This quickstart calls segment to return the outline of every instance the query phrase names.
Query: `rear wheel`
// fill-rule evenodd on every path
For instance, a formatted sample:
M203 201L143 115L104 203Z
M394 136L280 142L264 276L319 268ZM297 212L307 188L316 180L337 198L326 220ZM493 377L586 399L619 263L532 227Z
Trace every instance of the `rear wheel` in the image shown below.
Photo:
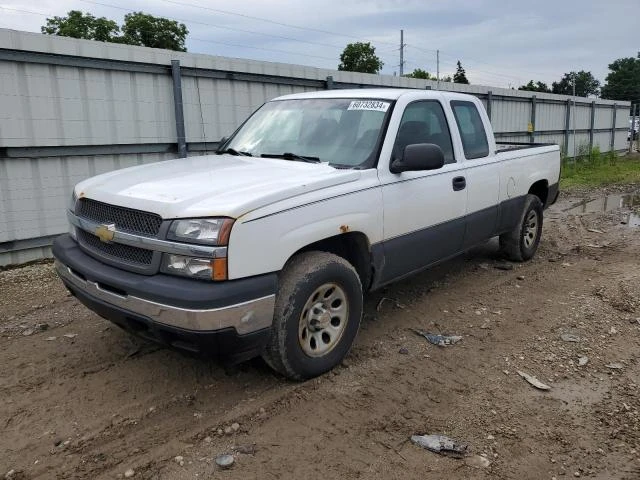
M522 215L518 224L513 230L500 236L500 245L502 253L510 260L520 262L529 260L535 255L541 238L543 219L543 204L537 196L529 194L526 198Z
M329 370L341 362L348 352L357 333L362 315L363 295L359 277L353 266L343 258L326 252L306 252L295 257L285 268L281 276L276 301L274 320L270 340L263 354L265 361L274 369L288 378L300 380L317 376Z

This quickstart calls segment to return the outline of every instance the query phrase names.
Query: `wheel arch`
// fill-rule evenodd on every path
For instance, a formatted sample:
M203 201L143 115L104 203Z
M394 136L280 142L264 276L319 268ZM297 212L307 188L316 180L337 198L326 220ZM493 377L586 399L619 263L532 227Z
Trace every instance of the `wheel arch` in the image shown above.
M549 198L549 182L545 179L539 180L532 184L527 193L534 195L538 197L545 207Z
M343 233L316 241L305 246L299 249L291 255L285 264L285 268L288 263L295 257L301 253L313 251L320 251L332 253L345 259L354 267L359 277L364 291L368 290L372 283L374 274L373 259L370 240L365 233L357 231Z

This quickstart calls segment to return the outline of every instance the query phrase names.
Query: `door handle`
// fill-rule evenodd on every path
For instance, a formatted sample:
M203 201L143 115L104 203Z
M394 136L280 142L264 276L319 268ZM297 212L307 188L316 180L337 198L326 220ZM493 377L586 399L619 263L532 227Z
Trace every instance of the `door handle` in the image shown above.
M458 176L460 177L457 177L453 178L452 182L453 188L454 191L458 191L462 190L466 188L466 181L465 177Z

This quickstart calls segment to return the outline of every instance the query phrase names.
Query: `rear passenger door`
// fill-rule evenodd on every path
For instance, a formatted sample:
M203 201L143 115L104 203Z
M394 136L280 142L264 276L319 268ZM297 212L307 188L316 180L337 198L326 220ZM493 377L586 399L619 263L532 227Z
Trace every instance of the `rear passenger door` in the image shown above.
M383 191L384 213L384 245L385 263L381 277L381 282L387 282L415 271L446 257L453 255L461 250L464 236L467 195L464 186L464 164L456 162L450 133L451 129L442 105L439 100L418 100L408 104L402 115L391 154L391 158L400 158L406 145L421 143L435 143L442 148L445 158L445 165L438 170L409 172L394 174L388 171L379 171Z
M462 143L467 182L467 225L464 240L465 249L477 244L493 236L496 232L499 209L500 175L500 166L494 152L490 151L490 142L486 130L490 125L486 126L476 104L470 101L451 101L451 105Z

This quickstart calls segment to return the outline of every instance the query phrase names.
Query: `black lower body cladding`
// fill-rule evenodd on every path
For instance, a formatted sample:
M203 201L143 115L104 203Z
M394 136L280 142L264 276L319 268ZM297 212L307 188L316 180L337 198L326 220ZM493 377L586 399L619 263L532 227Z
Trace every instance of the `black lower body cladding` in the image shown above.
M275 273L240 280L220 282L208 282L160 274L149 276L128 272L104 264L87 255L69 235L64 235L54 240L53 251L56 261L69 268L74 275L89 282L93 282L123 296L131 296L159 304L187 310L209 310L222 309L275 295L278 277ZM228 357L232 361L240 361L259 355L269 337L269 327L239 334L235 328L192 329L160 322L146 315L103 300L63 277L64 284L74 296L90 309L129 332L161 344L174 347L192 353Z

